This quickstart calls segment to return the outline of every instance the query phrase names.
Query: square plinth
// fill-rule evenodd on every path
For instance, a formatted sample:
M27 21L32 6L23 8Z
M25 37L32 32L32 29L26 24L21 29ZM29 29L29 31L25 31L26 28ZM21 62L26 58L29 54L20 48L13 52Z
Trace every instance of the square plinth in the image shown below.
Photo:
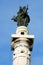
M26 38L34 40L32 39L34 39L34 35L24 35L12 34L11 37L15 39L18 38Z

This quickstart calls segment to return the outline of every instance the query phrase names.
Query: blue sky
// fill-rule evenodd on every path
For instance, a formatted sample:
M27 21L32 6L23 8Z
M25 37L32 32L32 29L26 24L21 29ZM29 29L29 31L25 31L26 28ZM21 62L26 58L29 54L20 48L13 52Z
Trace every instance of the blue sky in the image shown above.
M29 32L30 34L34 34L35 36L33 48L33 50L31 54L31 65L43 65L43 0L0 0L0 65L12 65L12 57L11 44L11 34L15 33L14 34L16 33L17 23L15 23L12 21L11 20L12 17L17 14L17 12L19 8L19 6L24 6L25 5L26 7L27 3L29 8L28 13L30 17L30 24L28 26Z

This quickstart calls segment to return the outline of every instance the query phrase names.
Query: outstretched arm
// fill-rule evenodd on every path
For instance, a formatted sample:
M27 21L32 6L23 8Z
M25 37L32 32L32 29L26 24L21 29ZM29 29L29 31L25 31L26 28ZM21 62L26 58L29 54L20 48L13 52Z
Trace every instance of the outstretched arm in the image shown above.
M13 21L17 22L17 16L15 17L14 15L13 18L10 20L15 20Z

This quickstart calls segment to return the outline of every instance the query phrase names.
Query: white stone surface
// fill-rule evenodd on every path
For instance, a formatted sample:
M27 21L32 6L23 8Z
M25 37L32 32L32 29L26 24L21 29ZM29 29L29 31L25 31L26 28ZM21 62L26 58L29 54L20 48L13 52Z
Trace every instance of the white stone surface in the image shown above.
M29 47L28 44L26 41L28 39L24 38L19 38L22 40L20 42L16 42L14 48L15 46L15 50L13 52L13 65L30 65L30 58L29 54L31 54L30 50L28 48ZM28 46L28 47L27 47L27 46Z
M14 60L13 58L13 65L30 65L30 60L27 56L26 58L26 55L22 56L23 55L16 57L15 58Z
M27 35L29 34L25 35L24 35L12 34L11 37L14 38L18 38L22 37L27 38L34 39L34 35Z
M16 31L16 34L21 34L21 32L24 32L24 34L28 34L29 31L28 30L26 26L19 26Z
M28 35L28 31L27 27L23 26L21 26L17 28L16 34L12 34L11 36L12 38L12 42L11 46L14 48L13 53L13 65L30 65L30 64L31 60L30 62L31 56L30 57L31 53L30 49L33 47L34 35ZM25 34L21 34L21 32L23 33ZM31 40L32 40L32 41L31 42Z

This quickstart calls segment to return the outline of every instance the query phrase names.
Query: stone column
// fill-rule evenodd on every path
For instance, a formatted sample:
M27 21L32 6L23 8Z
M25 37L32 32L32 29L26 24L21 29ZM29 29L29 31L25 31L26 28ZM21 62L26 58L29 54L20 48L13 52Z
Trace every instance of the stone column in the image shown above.
M11 50L13 50L13 65L30 65L31 59L31 52L33 47L34 35L28 35L28 31L27 27L23 26L21 26L17 28L16 34L12 34L11 37L12 37Z

